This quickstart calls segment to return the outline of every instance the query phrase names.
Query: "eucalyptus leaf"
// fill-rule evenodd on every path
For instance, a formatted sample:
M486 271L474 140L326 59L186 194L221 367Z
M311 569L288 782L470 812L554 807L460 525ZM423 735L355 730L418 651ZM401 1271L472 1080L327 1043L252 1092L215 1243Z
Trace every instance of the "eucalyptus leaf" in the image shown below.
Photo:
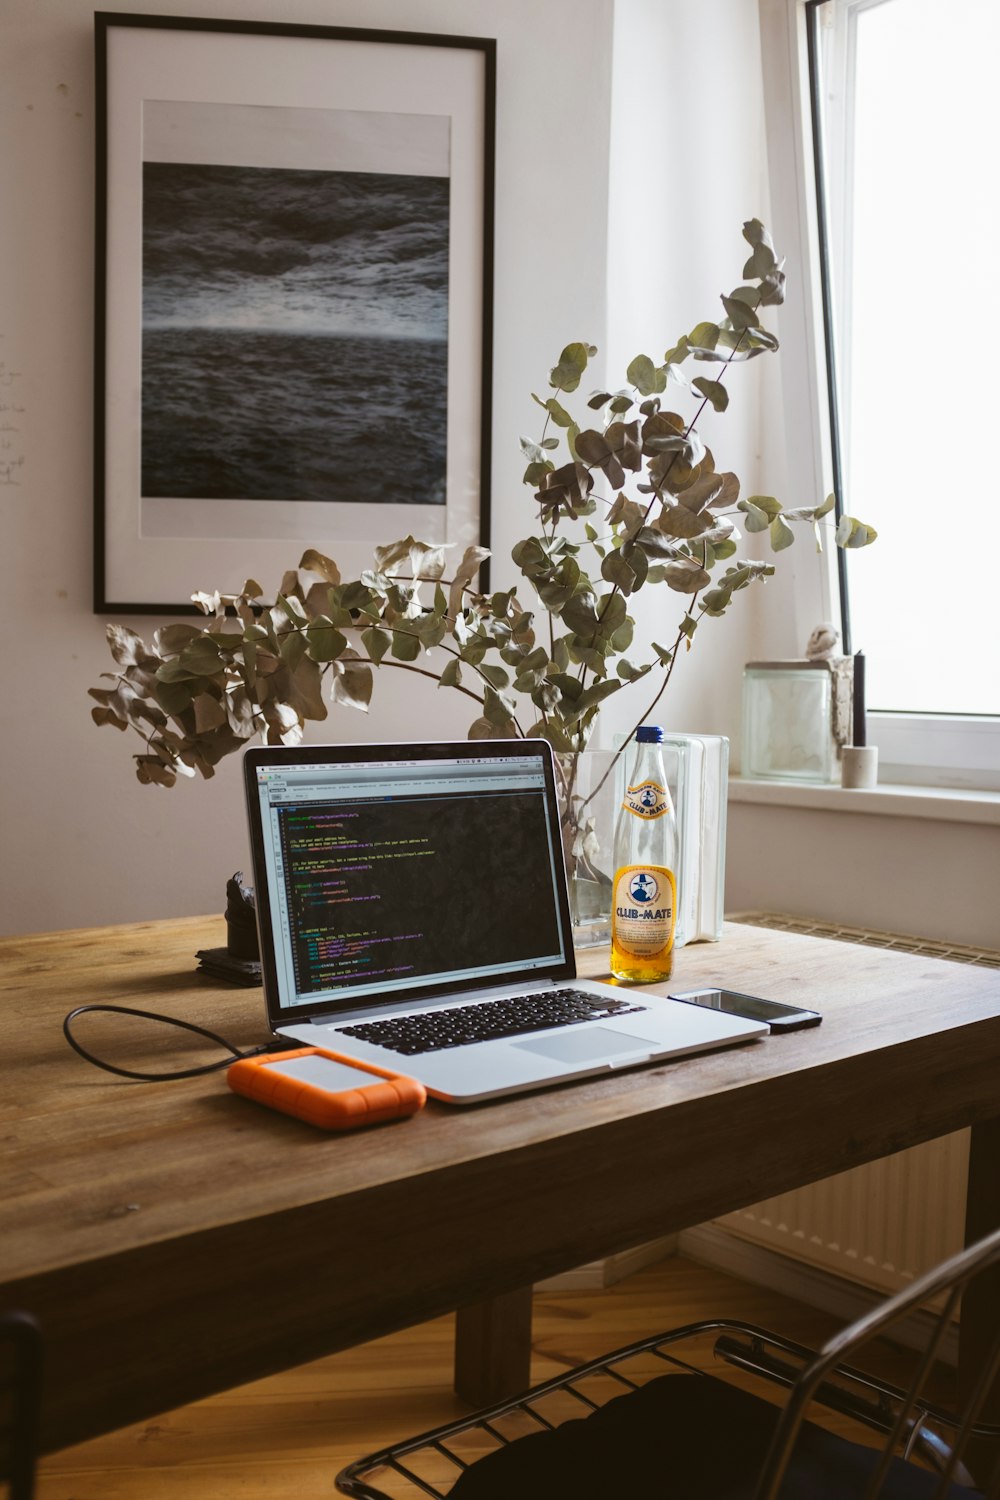
M766 531L770 524L770 519L764 511L750 501L743 500L739 502L739 508L746 516L745 526L748 533L756 533Z
M704 351L714 350L718 341L720 331L717 324L706 322L701 322L694 328L684 341L686 346L689 351L699 350Z
M490 556L489 549L471 544L465 551L454 572L449 594L448 613L453 618L462 608L462 602L465 590L470 586L482 562Z
M727 409L729 402L729 393L720 382L697 376L691 383L712 405L716 411L721 412Z
M666 385L666 379L663 370L657 367L647 355L640 354L631 361L626 372L626 378L642 397L646 397L663 392Z
M590 346L579 342L567 345L563 350L556 366L550 371L549 382L553 388L569 393L577 389L588 362Z
M165 764L157 755L138 755L134 757L136 765L136 776L140 783L147 785L160 785L166 787L172 787L176 781L176 772L172 766Z
M732 589L725 586L718 586L707 590L701 595L700 604L702 609L708 616L719 617L732 602Z
M562 610L562 618L565 625L575 633L582 636L593 633L598 627L599 621L594 596L588 591L580 591L567 600Z
M190 642L201 635L202 631L196 625L185 623L177 623L159 628L154 635L154 646L161 658L176 655ZM111 648L116 660L120 659Z
M497 665L489 665L485 664L479 667L479 674L494 688L499 690L509 686L510 676L504 668Z
M667 564L665 570L667 585L676 591L687 593L695 593L707 586L710 581L710 574L694 560L681 558Z
M721 510L735 505L739 497L740 485L736 475L728 471L717 476L722 482L722 488L716 496L708 502L712 509Z
M372 626L365 629L361 632L361 639L371 659L377 667L391 646L391 637L388 632L381 628Z
M620 462L611 449L605 435L592 429L579 432L576 442L576 451L583 463L601 468L610 484L616 489L625 483L625 473Z
M763 511L770 522L782 514L783 508L780 502L772 496L753 495L749 497L749 503L759 510ZM742 503L738 508L742 509Z
M642 472L642 449L640 433L640 424L636 421L627 422L613 421L607 428L604 435L605 440L620 465L631 472Z
M657 520L656 525L661 532L670 537L688 539L696 538L711 528L713 522L711 517L693 512L683 505L665 506Z
M500 694L488 687L485 691L484 702L484 718L495 727L501 729L509 736L514 722L513 715L513 704Z
M145 644L138 634L126 627L112 623L106 625L106 637L114 660L123 666L135 665L147 658L148 654Z
M191 600L204 615L216 615L224 613L224 605L220 594L217 590L210 593L203 591L197 591L191 595Z
M165 674L170 665L176 665L178 672L195 677L213 677L221 671L223 666L222 652L216 639L208 634L203 634L185 644L175 664L166 663L164 668L159 669L157 675L163 680L170 680Z
M446 564L446 548L442 546L430 546L418 542L411 547L409 557L411 572L414 579L437 581L443 576Z
M417 636L411 632L394 629L391 633L391 656L400 662L414 662L421 653L421 644Z
M334 627L332 622L328 617L320 616L310 622L305 631L305 642L308 653L313 660L320 662L328 662L341 656L347 648L348 643L346 637Z
M874 528L850 516L845 515L841 519L837 527L835 538L837 545L843 548L852 549L860 548L869 545L876 540L878 533Z
M724 476L709 471L700 473L683 491L679 498L686 509L697 512L711 506L718 498L724 487Z
M573 418L559 402L553 397L547 399L544 403L545 408L558 427L569 428L573 425Z
M495 726L485 717L479 717L471 723L468 733L468 738L473 741L478 740L504 738L506 737L502 729Z
M93 722L99 726L109 724L124 733L129 727L129 722L127 718L119 717L108 705L98 705L91 709L91 715Z
M377 571L391 575L403 561L408 561L411 549L414 544L414 537L410 535L405 538L375 549L374 553Z
M783 517L779 515L770 523L769 532L772 549L777 552L793 544L794 540L794 533Z
M372 697L373 689L373 675L371 667L366 663L353 658L335 661L332 675L330 692L332 701L363 711L367 711Z
M210 730L215 729L228 722L226 713L221 701L207 694L200 694L193 704L196 732L200 734Z
M644 526L638 532L635 540L638 546L642 548L648 558L670 559L678 555L677 547L666 540L664 536L659 530L652 527Z
M721 299L733 329L741 331L759 327L759 322L755 310L737 297L723 295Z
M552 471L554 465L549 459L530 462L522 474L522 482L533 487L537 487L547 473Z
M302 556L299 563L299 569L316 574L332 586L341 583L341 575L336 563L315 549L309 548ZM259 597L262 592L259 585L253 584L255 592L251 597ZM250 585L244 584L244 594Z

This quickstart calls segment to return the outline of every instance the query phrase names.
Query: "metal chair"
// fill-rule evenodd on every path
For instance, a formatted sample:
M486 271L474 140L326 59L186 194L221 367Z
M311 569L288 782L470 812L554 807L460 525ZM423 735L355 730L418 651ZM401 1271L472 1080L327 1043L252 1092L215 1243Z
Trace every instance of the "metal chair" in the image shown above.
M1000 1230L922 1277L813 1351L760 1329L728 1320L699 1322L616 1350L512 1399L361 1458L337 1475L337 1490L358 1500L416 1500L420 1497L504 1496L505 1500L576 1499L583 1493L674 1500L727 1500L731 1495L766 1500L803 1496L854 1500L909 1496L940 1500L973 1495L1000 1497L1000 1428L979 1421L1000 1367L999 1333L970 1393L959 1403L937 1397L944 1372L938 1358L967 1284L980 1273L1000 1264ZM681 1438L701 1445L692 1469L676 1433L660 1441L671 1450L636 1468L634 1453L601 1449L601 1440L630 1430L610 1424L611 1410L596 1418L588 1454L600 1456L601 1482L587 1471L588 1458L575 1470L574 1445L587 1435L587 1421L557 1436L565 1421L604 1411L613 1397L655 1385L659 1413L670 1413L673 1392L682 1397ZM854 1365L858 1352L877 1339L884 1341L919 1309L925 1336L918 1355L891 1351L909 1366L899 1386ZM543 1459L544 1480L527 1479L535 1455ZM741 1444L734 1460L731 1438L736 1432ZM689 1479L670 1483L679 1470ZM695 1410L698 1422L683 1426Z
M21 1311L10 1311L0 1317L0 1485L6 1479L9 1500L33 1500L41 1386L42 1342L38 1324L29 1314Z

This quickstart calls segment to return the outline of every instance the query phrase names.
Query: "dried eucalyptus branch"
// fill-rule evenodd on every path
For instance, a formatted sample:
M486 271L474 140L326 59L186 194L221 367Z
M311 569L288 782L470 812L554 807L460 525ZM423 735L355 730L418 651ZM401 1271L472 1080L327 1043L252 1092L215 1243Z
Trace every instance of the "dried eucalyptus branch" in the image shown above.
M722 299L724 319L699 323L656 363L644 354L631 361L622 390L596 392L587 401L590 425L581 428L560 398L574 395L596 349L584 343L569 344L549 375L550 396L532 398L546 413L540 438L520 440L527 466L523 477L539 507L540 533L519 541L511 553L524 584L486 596L473 586L486 549L469 547L447 580L446 549L406 538L376 550L373 569L345 583L334 561L311 548L285 577L271 605L253 578L235 595L195 594L208 625L170 624L156 631L151 646L122 625L107 626L117 672L104 674L112 686L91 689L94 720L139 733L144 747L135 758L140 781L172 786L178 774L211 776L218 762L261 732L272 743L297 743L306 721L327 718L327 702L367 710L375 668L413 671L463 693L478 705L470 738L540 735L563 753L585 748L604 701L652 673L663 673L653 705L669 683L682 646L689 650L701 620L724 615L736 593L775 572L773 563L737 556L741 524L749 534L767 531L774 554L792 544L796 521L812 525L818 546L834 501L788 510L770 495L741 498L735 473L719 472L695 425L707 405L722 413L730 400L724 381L730 367L778 349L758 314L783 300L784 272L762 223L751 219L742 230L751 249L740 286ZM671 647L652 643L649 660L630 660L635 627L626 602L640 589L659 584L688 598ZM875 539L874 529L846 516L836 528L836 545L861 548ZM664 409L662 399L671 386L698 399L692 418ZM684 375L687 360L722 365L718 380ZM544 645L535 634L538 611L547 616ZM590 522L601 504L605 512L600 532Z

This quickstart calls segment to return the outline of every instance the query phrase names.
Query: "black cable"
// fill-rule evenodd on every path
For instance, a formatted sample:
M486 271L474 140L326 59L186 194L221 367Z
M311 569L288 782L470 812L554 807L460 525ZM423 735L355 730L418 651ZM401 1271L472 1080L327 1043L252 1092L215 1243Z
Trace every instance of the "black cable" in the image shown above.
M122 1077L140 1081L172 1081L199 1076L230 1066L232 1062L287 1048L288 1043L259 1046L247 1051L240 1051L222 1037L206 1028L177 1018L128 1007L105 1004L88 1004L72 1010L63 1020L63 1031L68 1043L82 1058L100 1068ZM91 1054L72 1034L71 1024L78 1016L89 1012L100 1012L124 1014L169 1024L205 1037L227 1049L229 1056L219 1061L184 1070L158 1073L144 1073L118 1067Z

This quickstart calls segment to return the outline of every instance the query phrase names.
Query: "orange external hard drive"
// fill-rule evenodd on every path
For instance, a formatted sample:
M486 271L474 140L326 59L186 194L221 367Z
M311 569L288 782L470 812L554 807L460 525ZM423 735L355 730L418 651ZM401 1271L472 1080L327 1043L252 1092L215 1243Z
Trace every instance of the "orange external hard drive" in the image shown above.
M228 1084L233 1091L326 1130L352 1129L414 1114L426 1101L426 1089L416 1080L315 1047L305 1047L278 1054L239 1060L227 1069Z

